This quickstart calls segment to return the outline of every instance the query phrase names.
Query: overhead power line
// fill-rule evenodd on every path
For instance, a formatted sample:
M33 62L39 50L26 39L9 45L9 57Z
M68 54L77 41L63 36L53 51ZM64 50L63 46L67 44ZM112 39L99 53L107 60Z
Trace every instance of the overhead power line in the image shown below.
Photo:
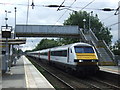
M119 8L117 8L115 13L113 14L116 15L120 14L119 12L120 8L120 6L117 7Z
M52 8L61 7L67 7L62 5L61 6L59 5L44 5L44 7L54 7Z
M109 27L119 24L120 22L116 22L116 23L106 26Z
M96 0L94 0L92 1L86 5L80 10L83 10L84 9L95 1Z
M58 8L57 11L58 11L65 1L66 0L64 0Z
M116 15L110 15L110 16L103 19L100 21L104 21L111 18L112 17Z
M29 4L20 4L8 3L0 3L0 5L15 5L24 6L28 6L28 5ZM34 8L34 6L39 7L45 7L45 5L35 5L33 0L31 5L30 4L29 6L33 6L32 7L33 10Z
M95 10L108 11L116 11L116 14L117 12L119 8L119 7L116 9L105 8L101 9L93 8L85 8L92 3L94 1L96 0L94 0L89 3L84 7L76 7L64 6L63 4L65 0L63 2L61 5L36 5L34 4L34 0L32 0L32 4L28 6L33 6L32 7L33 10L35 6L38 7L54 7L52 8L56 7L54 8L58 7L57 11L62 9L59 8L62 7L67 7L64 9L69 8L83 8L80 10L87 9ZM27 6L29 5L27 4L21 4L7 3L0 3L2 5L16 5Z
M56 26L56 24L64 15L68 10L68 9L58 18L58 19L55 24ZM77 1L75 0L74 0L74 2L67 8L69 8Z

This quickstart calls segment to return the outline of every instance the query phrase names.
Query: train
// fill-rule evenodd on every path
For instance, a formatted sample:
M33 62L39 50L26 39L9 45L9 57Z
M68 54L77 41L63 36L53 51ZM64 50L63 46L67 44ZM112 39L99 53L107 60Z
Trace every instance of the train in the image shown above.
M68 45L60 46L52 48L40 50L38 51L28 52L27 55L32 57L37 58L40 60L42 60L48 62L52 65L54 65L60 68L61 68L66 71L72 72L76 72L81 74L82 75L93 73L97 73L95 72L99 71L98 62L98 58L95 48L91 45L87 43L79 42L77 43L70 44Z

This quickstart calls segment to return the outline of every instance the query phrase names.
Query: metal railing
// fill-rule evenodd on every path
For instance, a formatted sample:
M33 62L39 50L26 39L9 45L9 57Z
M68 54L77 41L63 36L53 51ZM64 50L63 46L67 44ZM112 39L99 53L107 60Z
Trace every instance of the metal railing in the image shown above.
M99 59L102 60L103 59L101 54L97 48L96 47L95 43L92 41L90 41L93 46L94 46Z
M84 40L88 43L92 44L94 47L99 46L105 47L104 48L105 50L109 56L114 62L115 60L115 56L109 48L104 40L98 40L98 39L95 35L92 30L89 30L89 34L92 38L93 40L88 41L85 35L82 30L83 29L78 29L80 30L80 34L83 40ZM97 52L99 58L102 59L102 55L101 54L97 48L95 48Z
M83 40L86 42L87 40L82 30L83 29L79 29L80 34Z
M107 45L105 41L103 40L101 41L100 41L102 45L105 49L109 56L114 60L115 60L115 56L108 46Z
M89 30L89 33L90 35L93 39L96 44L96 45L100 45L103 46L109 56L114 60L115 60L115 56L109 48L104 40L99 41L95 35L92 30ZM100 55L101 59L102 57L99 51L97 50ZM93 42L93 41L92 40L92 42Z
M97 41L98 43L98 39L95 35L91 29L89 31L90 36L92 36L92 37L96 43Z

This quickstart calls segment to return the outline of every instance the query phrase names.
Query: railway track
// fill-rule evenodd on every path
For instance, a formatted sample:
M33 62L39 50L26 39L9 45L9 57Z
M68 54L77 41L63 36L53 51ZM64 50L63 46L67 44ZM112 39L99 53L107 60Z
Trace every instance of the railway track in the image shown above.
M35 61L28 59L35 65L37 66L35 67L41 67L39 68L43 70L42 71L44 71L44 75L47 76L51 75L53 77L59 81L58 83L62 83L63 84L61 88L66 88L70 90L77 90L75 89L70 85L66 82L57 76L53 73L51 72L39 63L36 61ZM45 73L49 74L50 75L45 75ZM38 70L39 70L39 69L38 68ZM51 78L51 77L50 76L50 78ZM51 83L52 83L52 82L51 81ZM58 89L58 88L57 87L57 89ZM40 71L41 71L41 70L40 70Z
M94 77L89 77L89 81L90 80L94 82L98 82L100 86L100 83L103 87L104 88L102 89L107 88L115 90L120 90L120 86L114 85L110 83L104 81Z
M100 90L107 89L116 90L120 89L120 87L119 87L115 85L110 84L106 82L105 82L93 77L83 78L79 78L68 74L62 71L50 66L39 62L38 60L33 60L30 58L29 58L32 63L33 63L33 61L34 61L34 64L35 64L39 67L40 67L46 72L49 74L48 77L49 77L50 74L53 78L56 78L59 82L57 83L61 83L63 84L63 88L69 88L69 90L85 89Z

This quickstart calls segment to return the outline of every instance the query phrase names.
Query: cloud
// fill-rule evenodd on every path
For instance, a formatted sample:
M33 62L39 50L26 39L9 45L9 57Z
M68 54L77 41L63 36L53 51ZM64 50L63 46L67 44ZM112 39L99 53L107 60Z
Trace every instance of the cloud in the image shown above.
M29 9L28 24L46 25L62 25L63 22L69 17L69 13L73 13L72 12L68 10L65 14L65 10L57 11L57 8L49 8L41 6L43 5L53 5L55 4L59 5L64 1L62 0L34 0L34 1L35 6L33 10L31 6L30 6ZM28 0L0 0L0 3L6 3L4 4L0 4L0 26L5 25L5 10L10 11L12 11L12 13L9 13L8 16L8 24L13 26L14 27L15 16L14 7L17 7L17 24L26 24L27 16L27 8ZM115 10L118 6L118 1L120 0L96 0L86 8L91 8L91 9L83 9L88 11L86 12L94 11L94 15L97 14L98 14L99 17L101 21L102 20L112 15L114 15L114 12L106 12L98 10L92 10L93 7L95 9L110 8L114 8ZM72 9L77 10L77 11L81 9L82 8L74 8L77 7L83 7L93 0L76 0L76 2L72 5ZM41 40L30 38L28 40L26 45L22 45L24 46L24 49L29 49L35 47L32 45L37 45L37 43ZM112 16L114 17L110 17L110 18L103 21L102 22L106 25L104 26L110 25L117 22L118 20L117 16ZM114 42L117 38L116 33L118 29L117 30L117 26L111 26L112 30L111 31L113 35L113 40ZM73 0L65 0L65 3L62 5L69 6L75 1ZM31 5L32 1L33 0L29 0ZM58 22L58 20L62 15L62 17ZM33 40L34 44L30 41L31 40Z
M60 0L54 0L50 1L46 0L34 0L35 5L36 5L34 9L31 8L33 7L29 7L29 23L40 24L45 23L54 24L64 12L65 10L61 11L57 11L56 12L57 8L49 8L38 6L41 5L50 5L55 4L59 5L63 2ZM5 1L0 1L2 3L10 3L15 5L3 5L2 4L2 11L3 9L6 10L10 10L13 12L10 15L10 21L15 21L13 20L14 18L14 8L16 5L17 9L17 23L26 23L27 13L27 6L23 6L28 4L27 0L3 0ZM117 0L113 2L113 0L106 0L108 1L102 0L95 0L93 3L88 6L88 8L98 8L111 7L112 5L113 9L116 6ZM79 7L83 7L90 2L89 0L83 1L85 0L76 0L76 1L73 6L73 7L77 6ZM68 14L72 11L67 11L67 13L57 22L62 23L63 23L63 22L66 18L67 17L70 15ZM69 5L75 0L66 0L64 4L65 5ZM100 13L101 15L100 11L93 11L96 13ZM29 0L31 5L32 1L30 0ZM16 4L25 4L23 5L18 5ZM12 25L14 25L14 22L12 22ZM80 8L77 9L80 10ZM88 11L90 11L89 9ZM104 13L103 11L102 13ZM4 6L4 9L3 7Z
M41 40L43 38L27 38L26 44L20 45L22 48L20 48L24 51L26 50L30 50L34 49Z

